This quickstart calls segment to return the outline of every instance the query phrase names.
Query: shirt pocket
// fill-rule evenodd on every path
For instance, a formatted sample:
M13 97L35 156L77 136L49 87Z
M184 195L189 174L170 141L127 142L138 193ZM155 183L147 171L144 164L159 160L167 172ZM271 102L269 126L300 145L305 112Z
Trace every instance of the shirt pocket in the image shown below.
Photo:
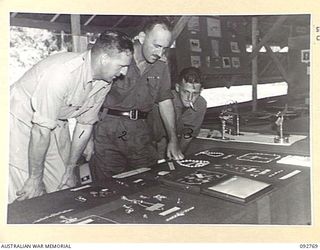
M154 76L147 76L146 80L148 92L149 95L152 99L152 103L154 102L157 96L159 90L160 78L160 77L156 75Z
M75 118L87 112L92 108L94 107L94 97L88 97L89 94L87 94L86 99L83 95L79 96L81 95L71 98L66 98L65 104L63 108L61 109L64 116L68 116Z

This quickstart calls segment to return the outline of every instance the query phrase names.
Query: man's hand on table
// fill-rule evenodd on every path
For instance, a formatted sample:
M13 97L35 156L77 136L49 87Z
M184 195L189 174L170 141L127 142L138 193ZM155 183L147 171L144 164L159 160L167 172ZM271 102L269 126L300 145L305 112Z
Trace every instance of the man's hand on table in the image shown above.
M20 201L43 195L45 192L46 194L45 186L41 178L28 178L24 184L23 188L16 193L16 194L18 197L16 200Z

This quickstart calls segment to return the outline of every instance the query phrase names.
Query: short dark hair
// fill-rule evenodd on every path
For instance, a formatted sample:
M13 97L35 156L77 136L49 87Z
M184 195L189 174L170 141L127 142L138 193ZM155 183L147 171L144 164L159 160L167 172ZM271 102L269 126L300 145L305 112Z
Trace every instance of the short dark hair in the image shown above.
M186 82L190 83L194 83L201 84L202 86L201 72L198 68L192 67L187 67L189 68L185 68L180 72L179 77L179 83L182 83L184 79L185 81Z
M164 17L160 16L155 16L149 19L145 20L145 23L143 29L144 32L147 33L153 29L156 25L161 25L165 30L172 31L172 26L168 19Z
M93 45L91 49L91 50L93 54L106 53L110 55L111 54L123 52L129 52L133 53L133 44L130 38L125 34L121 32L115 31L107 31L109 30L102 32Z

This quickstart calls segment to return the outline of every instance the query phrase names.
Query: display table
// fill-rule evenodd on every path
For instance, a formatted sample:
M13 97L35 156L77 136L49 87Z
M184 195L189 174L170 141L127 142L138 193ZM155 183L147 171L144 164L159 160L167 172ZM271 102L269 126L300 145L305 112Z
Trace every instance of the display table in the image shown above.
M79 189L72 191L70 189L48 194L25 201L15 202L8 206L8 223L28 224L37 223L72 224L108 224L119 223L142 224L251 224L298 225L311 225L310 167L279 163L277 162L289 154L300 155L308 155L308 140L303 140L289 147L272 147L232 142L215 142L196 139L189 148L189 153L184 162L163 163L153 167L149 171L123 178L114 179L103 186L86 185ZM206 178L201 171L200 175L198 170L244 177L249 179L269 184L273 187L250 201L242 203L209 195L199 191L198 183L186 184L185 178L205 182ZM209 175L209 182L213 177Z

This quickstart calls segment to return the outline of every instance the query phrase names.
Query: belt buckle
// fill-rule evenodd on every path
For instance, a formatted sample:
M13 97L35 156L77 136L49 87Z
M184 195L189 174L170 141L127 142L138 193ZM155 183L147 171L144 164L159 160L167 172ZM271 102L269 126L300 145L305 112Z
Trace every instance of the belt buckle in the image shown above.
M137 120L138 118L138 110L134 109L135 110L130 110L129 115L129 119L133 120Z

